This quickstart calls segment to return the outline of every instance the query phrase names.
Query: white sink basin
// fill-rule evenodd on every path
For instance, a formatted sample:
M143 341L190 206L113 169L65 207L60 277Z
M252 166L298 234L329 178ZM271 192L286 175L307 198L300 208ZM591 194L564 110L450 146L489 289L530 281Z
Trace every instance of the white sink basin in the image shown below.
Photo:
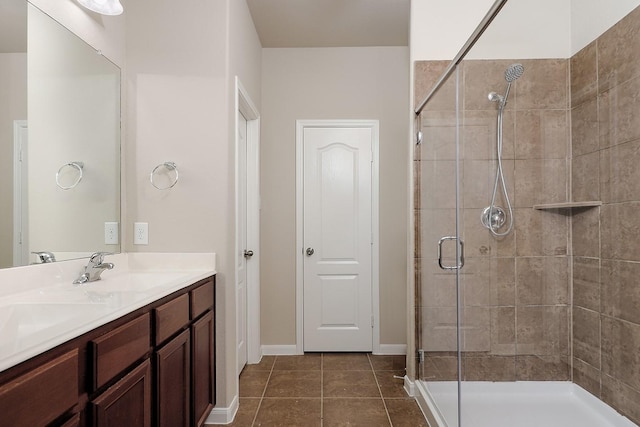
M18 349L36 342L40 342L56 335L59 330L82 326L83 320L89 315L94 316L108 313L108 307L104 304L66 303L16 303L0 307L0 345L0 349L5 350L11 348Z
M80 287L85 290L105 292L148 292L170 287L176 283L180 283L189 277L190 273L186 272L129 272L125 274L106 275L99 281L86 283Z

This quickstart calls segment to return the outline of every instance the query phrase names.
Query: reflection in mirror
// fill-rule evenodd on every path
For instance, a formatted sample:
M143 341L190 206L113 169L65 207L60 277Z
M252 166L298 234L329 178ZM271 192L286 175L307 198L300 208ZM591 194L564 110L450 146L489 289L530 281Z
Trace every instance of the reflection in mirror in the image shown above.
M87 256L96 251L120 252L120 244L105 244L105 223L120 223L120 69L68 30L25 0L4 0L0 11L10 3L23 13L22 28L26 42L20 52L0 51L0 94L8 93L13 96L0 96L0 237L0 268L42 262L33 252L51 252L57 261ZM13 92L3 92L9 87Z
M0 267L10 267L15 265L13 252L14 248L14 183L19 186L22 177L19 173L14 179L14 134L18 144L20 139L26 140L27 112L27 2L23 0L3 0L0 4ZM26 183L26 173L24 179Z

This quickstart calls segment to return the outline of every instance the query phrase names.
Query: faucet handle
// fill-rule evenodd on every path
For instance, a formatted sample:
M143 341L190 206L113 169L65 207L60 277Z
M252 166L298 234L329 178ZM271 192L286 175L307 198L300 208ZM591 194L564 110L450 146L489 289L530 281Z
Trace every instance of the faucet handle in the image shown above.
M96 264L102 264L104 259L104 256L109 255L113 255L113 253L107 252L96 252L91 255L91 256L89 261Z

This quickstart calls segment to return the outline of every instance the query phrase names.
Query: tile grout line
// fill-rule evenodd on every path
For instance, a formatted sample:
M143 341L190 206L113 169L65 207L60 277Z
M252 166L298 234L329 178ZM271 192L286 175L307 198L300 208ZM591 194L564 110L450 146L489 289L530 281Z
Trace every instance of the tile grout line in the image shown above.
M255 425L259 411L263 402L270 379L273 372L274 368L277 358L277 355L274 359L273 363L269 372L269 375L265 384L258 406L254 415L252 423L252 427L255 426Z
M321 380L320 387L321 385L320 394L320 403L321 407L320 416L320 427L323 427L324 421L324 353L321 353L321 358L320 362L321 364L320 371L321 377L320 382Z
M383 395L381 389L377 376L375 369L373 368L373 364L371 360L370 354L366 354L373 374L376 385L380 394L380 397L382 400L383 407L387 416L388 421L390 426L393 427L393 423L392 423L388 409Z

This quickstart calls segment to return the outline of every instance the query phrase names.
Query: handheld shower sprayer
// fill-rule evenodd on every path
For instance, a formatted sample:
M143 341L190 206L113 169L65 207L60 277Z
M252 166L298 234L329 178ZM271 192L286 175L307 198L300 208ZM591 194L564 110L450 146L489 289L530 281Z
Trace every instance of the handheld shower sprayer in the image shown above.
M518 63L514 63L507 68L505 72L505 80L509 83L511 83L521 77L524 72L524 68L522 64Z
M506 106L511 86L514 81L521 77L524 72L523 64L515 63L505 69L505 78L507 85L504 95L500 95L495 92L489 92L488 97L489 101L499 103L497 119L496 137L497 141L496 147L497 161L497 167L495 180L490 205L483 210L481 217L481 221L484 226L489 229L490 233L497 237L502 237L508 235L511 231L513 227L513 211L504 179L502 163L503 133L503 113ZM502 207L496 206L496 197L500 181L502 183L501 187L508 210L508 216ZM507 230L503 232L498 232L499 229L508 222Z
M511 65L506 69L505 74L505 80L507 81L507 85L504 96L503 96L499 106L503 109L506 107L508 97L512 83L520 77L521 77L524 71L524 67L520 63L516 63Z
M524 71L523 65L519 63L514 63L507 68L504 75L507 85L504 95L500 95L495 92L489 92L488 97L489 101L494 102L499 102L499 107L502 111L506 106L508 97L512 83L520 77L521 77Z

